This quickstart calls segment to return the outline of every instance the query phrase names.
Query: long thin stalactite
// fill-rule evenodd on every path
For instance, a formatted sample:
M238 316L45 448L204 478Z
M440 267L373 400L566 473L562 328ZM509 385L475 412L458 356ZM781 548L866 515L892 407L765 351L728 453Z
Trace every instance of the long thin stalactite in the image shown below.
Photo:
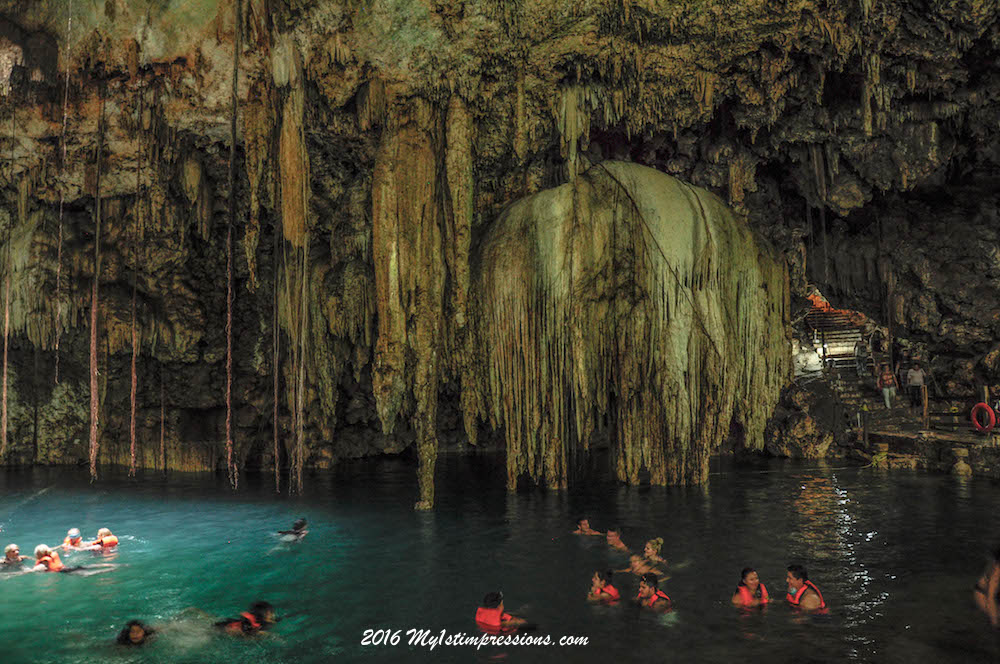
M98 123L98 137L96 161L95 201L94 274L92 288L92 299L90 317L90 465L91 482L97 479L97 457L99 449L98 433L99 421L99 399L97 347L97 330L98 320L100 264L101 184L105 122L104 114L105 102L103 93L99 93L101 97L100 102L100 113Z
M280 235L281 231L279 225L275 223L273 254L272 258L273 268L273 326L272 335L273 359L272 363L273 377L273 438L274 460L275 490L279 494L281 489L280 472L279 421L280 353L279 306L278 262Z
M67 64L65 77L63 101L63 116L60 141L61 157L59 167L60 196L59 211L57 253L57 264L55 290L56 300L56 316L54 350L55 356L54 383L59 384L60 352L60 347L62 320L63 294L62 285L62 271L63 227L65 194L66 186L64 181L65 165L67 153L66 140L68 117L68 103L70 72L70 59L72 20L72 0L69 0L68 5L66 44L66 60Z
M8 431L8 355L10 320L10 295L11 263L11 252L10 247L12 234L11 229L13 221L8 223L5 245L6 255L4 269L4 327L2 385L2 415L0 415L0 430L2 430L2 440L0 440L0 459L6 458ZM12 184L14 180L14 172L15 112L15 106L11 102L11 121L9 173L9 180Z
M139 268L138 251L142 226L142 206L141 181L144 152L141 137L137 140L136 171L136 195L134 215L134 225L132 241L132 257L133 263L131 309L131 340L132 346L130 376L130 460L129 475L134 477L136 473L136 422L137 400L137 373L138 339L136 317L137 289L137 273ZM140 87L139 92L140 102L138 106L138 115L141 125L141 120L143 112L143 95Z
M162 471L165 475L167 471L167 460L165 446L165 397L163 370L161 365L160 386L161 423L160 430L160 454Z
M227 273L226 350L226 448L228 473L231 486L234 490L238 487L238 469L233 457L232 418L232 387L233 381L232 330L233 303L233 230L236 220L236 162L239 58L241 47L241 0L236 0L234 7L235 19L234 26L234 54L232 84L231 123L231 146L229 160L229 212L226 239Z

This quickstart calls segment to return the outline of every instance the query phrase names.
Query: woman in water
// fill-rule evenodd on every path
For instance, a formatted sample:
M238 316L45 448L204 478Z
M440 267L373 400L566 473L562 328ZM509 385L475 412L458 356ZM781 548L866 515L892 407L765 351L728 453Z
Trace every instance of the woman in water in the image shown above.
M974 588L974 599L976 606L988 616L993 627L1000 627L1000 547L993 552L992 558Z
M753 568L748 567L743 569L741 573L741 580L731 600L733 605L745 608L760 607L766 606L769 600L769 596L766 587L760 580L757 571Z
M663 544L663 538L656 538L646 542L643 552L643 556L633 555L630 559L630 566L618 572L631 572L639 576L649 573L653 573L663 578L666 574L665 569L668 562L658 554Z
M155 632L139 620L133 620L128 622L118 635L116 640L119 645L132 646L137 646L145 644Z

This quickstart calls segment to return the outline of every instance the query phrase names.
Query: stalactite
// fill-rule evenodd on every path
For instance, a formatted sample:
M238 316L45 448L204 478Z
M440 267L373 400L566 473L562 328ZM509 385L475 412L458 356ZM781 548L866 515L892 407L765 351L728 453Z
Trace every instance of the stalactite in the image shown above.
M97 472L96 468L99 444L98 438L99 398L97 346L97 335L99 296L100 256L101 192L101 183L105 125L104 109L105 105L104 95L100 92L100 107L98 123L98 138L96 160L95 203L94 273L92 289L90 320L90 469L91 482L97 479Z
M233 307L233 229L236 223L236 167L239 65L242 27L241 16L242 0L235 0L234 5L234 54L232 84L230 137L231 141L229 160L229 212L226 239L227 272L226 349L226 443L227 465L230 484L234 491L238 486L238 469L233 457L232 418L233 354L232 347Z
M6 458L8 431L8 349L10 325L10 283L12 267L11 243L13 220L9 220L4 246L6 250L4 270L4 339L2 381L2 414L0 418L0 461ZM15 105L11 102L11 130L10 134L11 152L9 160L9 181L14 182L15 109Z
M67 14L67 27L65 51L66 67L62 109L63 115L60 140L59 181L59 213L57 251L57 263L55 288L56 310L54 353L55 357L54 382L59 384L60 352L60 345L62 325L63 301L62 276L63 224L66 185L64 181L65 165L67 153L66 140L68 117L68 97L69 93L72 22L72 9L73 1L69 0Z
M163 370L161 365L160 386L160 411L161 418L160 425L160 456L162 472L166 475L167 469L167 459L165 447L165 396Z
M306 230L302 252L301 272L299 276L301 284L298 345L299 343L296 396L296 420L295 485L297 493L302 494L303 490L303 472L305 449L304 428L305 392L308 322L309 237Z
M272 363L273 383L273 437L274 459L275 491L279 494L281 489L280 474L281 457L279 443L279 424L280 346L279 304L278 261L280 237L280 231L276 223L274 230L272 261L273 265L273 314L272 337L273 359Z

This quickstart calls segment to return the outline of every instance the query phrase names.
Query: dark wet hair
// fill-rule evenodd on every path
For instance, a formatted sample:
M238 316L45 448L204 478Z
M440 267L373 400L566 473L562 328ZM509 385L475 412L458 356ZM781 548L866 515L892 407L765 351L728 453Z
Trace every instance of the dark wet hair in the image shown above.
M301 530L307 527L307 520L304 518L300 518L294 522L293 526L293 530Z
M640 582L644 582L655 590L658 590L658 578L656 574L652 573L645 573L640 577Z
M614 532L619 534L619 536L623 534L623 529L619 526L608 527L607 532Z
M751 567L745 567L741 572L739 585L745 586L745 580L748 574L756 571L756 569Z
M793 564L787 567L787 571L791 573L793 577L802 581L808 581L808 574L806 569L803 565Z
M274 611L274 607L268 602L264 601L256 601L249 607L249 611L262 625L264 622L265 613Z
M503 600L503 595L501 591L487 593L484 597L482 605L486 608L497 608Z
M585 516L580 516L582 517L577 518L576 523L579 526L581 522L585 520L589 521L589 518Z
M613 570L603 570L605 571L597 570L596 574L598 578L608 584L612 583L613 574Z
M130 620L119 633L116 640L118 644L130 646L141 645L155 632L151 629L140 620ZM144 632L143 640L137 643L133 642L130 638L130 631L133 626L138 626L142 628Z

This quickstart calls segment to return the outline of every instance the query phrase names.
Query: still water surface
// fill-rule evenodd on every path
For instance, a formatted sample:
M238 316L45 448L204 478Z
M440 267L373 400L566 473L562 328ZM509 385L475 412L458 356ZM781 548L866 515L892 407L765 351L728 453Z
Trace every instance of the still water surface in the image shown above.
M107 525L122 539L118 552L109 558L78 552L63 557L69 565L116 564L110 572L92 576L68 574L0 574L0 660L5 664L36 662L644 662L724 662L752 656L772 662L967 662L1000 660L1000 643L971 604L971 590L990 546L1000 537L1000 487L991 481L776 462L751 469L722 469L704 489L629 489L599 482L584 490L507 494L497 480L503 473L472 459L443 461L434 512L414 513L414 468L400 461L361 463L309 478L305 497L276 496L267 476L246 476L236 495L216 476L172 474L167 480L150 473L136 481L114 473L91 486L84 471L41 469L0 473L0 546L15 541L26 555L39 543L59 544L69 527L80 527L88 538ZM594 569L627 567L627 557L608 550L602 539L568 536L577 515L587 515L596 529L621 523L626 543L640 551L645 540L660 535L673 576L663 586L677 609L664 617L643 613L630 606L596 607L584 601ZM434 651L406 645L408 628L475 634L473 614L483 593L502 588L508 610L539 623L537 634L588 636L589 645L573 647L438 647ZM774 598L784 594L784 567L791 562L805 563L831 608L829 617L800 620L780 601L763 613L743 614L728 605L742 566L755 565ZM268 639L225 638L206 626L216 617L235 616L257 598L272 601L284 617ZM150 645L138 650L112 645L119 627L136 617L163 629ZM301 515L310 519L310 535L299 545L282 545L274 533ZM402 630L399 646L361 646L364 629ZM635 578L622 573L616 582L624 597L636 594Z

